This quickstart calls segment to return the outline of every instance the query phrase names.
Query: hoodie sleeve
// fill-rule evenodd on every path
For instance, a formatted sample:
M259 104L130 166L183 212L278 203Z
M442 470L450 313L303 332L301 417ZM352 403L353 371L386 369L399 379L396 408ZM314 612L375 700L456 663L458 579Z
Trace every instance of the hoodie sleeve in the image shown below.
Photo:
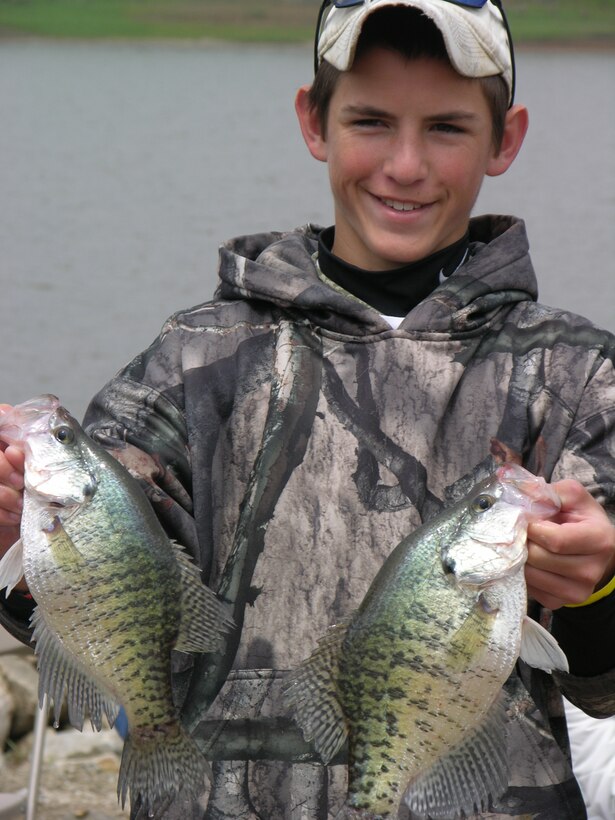
M169 538L178 542L195 557L197 541L193 512L191 463L187 427L184 410L183 370L176 354L179 343L164 333L150 348L134 360L95 396L86 411L84 427L89 436L113 455L140 482Z
M2 627L14 637L21 642L25 644L29 644L31 640L31 629L29 624L30 618L35 607L35 603L31 595L14 590L8 598L4 591L0 594L0 627Z

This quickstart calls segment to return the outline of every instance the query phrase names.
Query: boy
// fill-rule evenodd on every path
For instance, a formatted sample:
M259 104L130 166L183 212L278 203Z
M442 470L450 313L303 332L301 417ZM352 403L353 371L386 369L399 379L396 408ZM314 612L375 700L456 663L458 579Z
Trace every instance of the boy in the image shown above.
M615 505L613 474L615 386L612 337L578 317L538 305L523 223L512 217L469 217L484 176L506 172L521 147L527 126L527 110L514 102L514 64L509 33L498 3L441 0L340 2L318 22L315 82L297 93L296 107L302 134L313 157L328 163L336 225L240 238L222 245L217 300L169 318L159 339L96 396L86 418L89 432L140 478L169 534L192 552L209 584L226 598L235 578L231 556L244 555L246 568L234 612L242 631L218 665L206 659L175 658L176 697L192 727L215 698L198 732L216 745L213 786L204 804L170 808L165 817L334 818L344 801L345 767L300 763L306 750L281 706L282 673L307 657L328 627L356 609L381 563L402 538L492 470L496 461L513 460L554 482L564 506L557 522L532 525L526 575L533 617L547 619L540 606L554 610L552 628L569 659L571 674L551 677L521 664L506 686L512 719L509 736L510 786L483 817L583 818L586 810L570 769L560 690L592 715L615 713L615 653L600 637L614 619L615 531L604 510ZM0 458L2 548L7 549L14 537L18 499L20 455L9 447ZM6 601L2 622L27 640L20 594Z

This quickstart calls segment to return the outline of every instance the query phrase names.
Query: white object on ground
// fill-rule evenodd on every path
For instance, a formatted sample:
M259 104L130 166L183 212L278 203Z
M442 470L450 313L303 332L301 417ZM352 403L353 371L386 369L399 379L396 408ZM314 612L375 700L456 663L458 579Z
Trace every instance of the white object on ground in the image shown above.
M615 717L596 719L590 717L569 702L564 700L565 709L572 754L573 769L581 788L588 809L588 820L613 820L615 815Z

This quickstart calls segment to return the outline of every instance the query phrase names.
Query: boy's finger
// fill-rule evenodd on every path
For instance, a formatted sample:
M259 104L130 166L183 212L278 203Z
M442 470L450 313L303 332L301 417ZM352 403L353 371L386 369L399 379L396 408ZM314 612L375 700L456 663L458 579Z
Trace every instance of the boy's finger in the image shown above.
M9 445L4 450L0 452L0 482L6 483L10 476L14 474L14 478L10 481L11 485L19 489L23 488L23 477L25 457L23 450L13 445Z

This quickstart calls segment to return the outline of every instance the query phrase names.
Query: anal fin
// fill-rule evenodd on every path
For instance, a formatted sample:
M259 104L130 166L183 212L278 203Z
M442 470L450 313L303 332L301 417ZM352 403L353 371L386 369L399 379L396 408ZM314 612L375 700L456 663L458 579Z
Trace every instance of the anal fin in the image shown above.
M469 816L488 811L490 801L496 799L505 792L508 784L509 769L507 753L506 730L505 695L500 694L482 722L468 733L461 743L453 749L426 772L411 783L404 795L404 802L418 819L447 820L452 817Z
M119 711L119 706L114 699L103 693L81 665L69 654L53 631L49 629L38 606L32 615L31 624L34 629L35 653L38 658L39 680L39 703L42 707L44 693L47 694L54 704L54 721L59 722L62 703L66 696L70 724L78 730L82 730L86 713L89 717L93 728L99 731L102 727L102 718L104 713L112 726Z

